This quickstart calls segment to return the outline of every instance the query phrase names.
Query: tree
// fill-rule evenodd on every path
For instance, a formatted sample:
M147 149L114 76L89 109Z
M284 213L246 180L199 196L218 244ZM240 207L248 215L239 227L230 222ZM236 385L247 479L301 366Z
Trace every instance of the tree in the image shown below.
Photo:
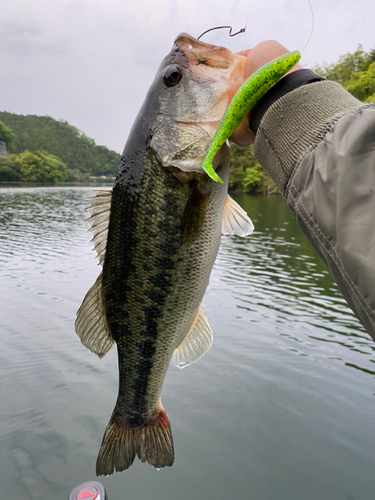
M231 164L229 174L229 189L234 192L257 193L272 194L277 193L277 189L275 185L254 157L254 146L252 145L247 148L241 148L235 145L231 145Z
M68 170L64 162L59 158L46 152L36 151L33 152L25 151L19 155L13 154L8 157L0 158L0 181L43 182L57 183L67 180L68 176Z
M327 79L335 81L344 86L351 80L353 73L364 71L366 71L371 63L375 61L375 48L367 54L363 49L362 45L359 44L357 50L352 54L348 53L340 57L338 62L329 65L317 66L313 67L314 71L323 76Z
M371 63L367 70L353 73L350 81L346 83L345 88L350 93L355 97L361 101L367 103L375 102L375 62Z
M8 126L6 126L4 122L0 121L0 141L2 141L5 143L6 147L9 152L12 151L13 146L16 136Z

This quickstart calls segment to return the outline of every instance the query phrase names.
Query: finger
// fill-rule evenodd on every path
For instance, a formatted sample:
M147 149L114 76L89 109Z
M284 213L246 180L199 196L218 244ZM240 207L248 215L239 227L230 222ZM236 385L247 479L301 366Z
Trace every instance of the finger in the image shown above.
M268 40L260 43L253 49L251 53L246 62L245 70L246 72L246 76L250 76L264 65L273 60L289 52L288 49L278 42L273 40ZM298 69L302 69L300 65L296 65L290 72L295 71Z
M253 49L245 49L241 51L235 53L235 55L242 55L240 56L248 57L248 56Z
M241 123L233 133L229 139L236 144L243 147L247 146L253 143L255 139L253 132L249 128L249 114Z

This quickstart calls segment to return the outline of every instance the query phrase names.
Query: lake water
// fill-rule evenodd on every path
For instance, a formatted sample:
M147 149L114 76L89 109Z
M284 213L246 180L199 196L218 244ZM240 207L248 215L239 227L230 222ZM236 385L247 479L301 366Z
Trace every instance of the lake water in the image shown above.
M172 425L176 457L174 467L158 471L137 460L128 471L101 479L110 500L228 500L370 500L375 499L375 345L346 305L328 271L301 234L281 197L252 197L243 195L235 198L251 216L256 229L251 237L224 236L204 301L206 313L215 336L213 348L198 362L182 371L171 365L163 387L162 399ZM118 378L115 348L102 361L83 347L74 332L75 315L83 297L99 273L86 229L84 208L93 188L71 187L1 187L0 192L0 397L0 500L26 500L67 499L72 488L84 481L95 479L95 464L102 437L116 400Z

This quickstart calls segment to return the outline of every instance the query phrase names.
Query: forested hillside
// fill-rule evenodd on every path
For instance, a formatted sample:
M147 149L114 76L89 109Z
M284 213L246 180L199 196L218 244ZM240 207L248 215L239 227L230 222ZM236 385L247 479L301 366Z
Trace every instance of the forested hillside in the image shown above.
M22 154L26 151L35 153L38 157L42 151L44 155L52 155L64 164L66 168L55 181L68 180L82 180L91 175L97 176L108 175L116 175L120 159L120 155L104 146L97 146L94 140L89 138L74 127L70 125L65 121L58 121L48 116L20 115L0 111L0 121L6 126L7 130L0 126L0 139L6 142L8 152L17 155ZM21 160L20 156L17 161L12 154L6 161L3 157L0 162L3 167L7 164L8 169L14 170ZM23 175L21 179L17 174L20 170L14 173L13 178L9 179L9 170L7 170L7 179L2 178L0 167L0 180L32 180L36 176ZM42 182L43 176L38 175L38 180ZM47 182L54 182L49 175ZM24 158L23 163L32 159L29 155L28 160ZM9 141L9 132L13 135ZM8 134L5 138L4 133ZM34 162L34 171L36 167Z

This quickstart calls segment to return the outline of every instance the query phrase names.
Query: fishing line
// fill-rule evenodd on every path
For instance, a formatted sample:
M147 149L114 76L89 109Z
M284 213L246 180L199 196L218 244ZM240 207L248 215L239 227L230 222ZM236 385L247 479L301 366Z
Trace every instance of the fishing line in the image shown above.
M304 47L301 51L301 55L304 52L308 45L310 41L314 30L315 24L315 20L313 8L310 0L307 0L308 3L310 8L312 20L312 24L310 34L308 39Z
M246 43L247 27L247 23L248 19L246 16L246 22L244 30L244 52L246 49Z
M246 42L247 26L247 22L248 18L246 16L246 22L244 30L244 45L243 52L245 55L246 46ZM245 63L243 66L243 74L242 76L244 82L245 80L246 72L245 67Z
M245 32L244 41L244 50L246 50L246 41L247 21L246 17L246 23L244 28L241 28L237 33L232 33L232 26L220 26L211 28L203 32L197 39L198 40L202 38L206 34L212 31L220 29L229 29L229 36L232 37ZM310 10L312 23L310 33L307 41L303 49L299 52L302 54L308 46L314 31L315 25L315 18L313 8L310 0L307 0Z

